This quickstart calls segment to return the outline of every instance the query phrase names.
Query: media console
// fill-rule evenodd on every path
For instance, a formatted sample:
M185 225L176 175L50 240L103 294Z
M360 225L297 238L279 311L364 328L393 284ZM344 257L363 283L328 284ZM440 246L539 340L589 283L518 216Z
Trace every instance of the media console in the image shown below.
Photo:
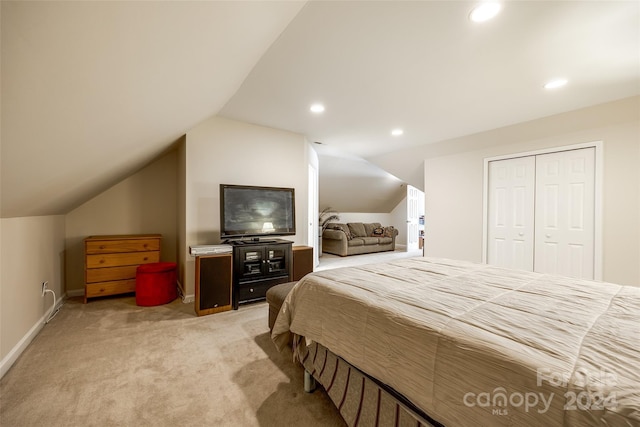
M284 240L252 241L229 242L232 251L227 253L217 253L195 254L195 311L198 316L206 315L239 308L239 304L248 303L265 299L267 290L277 284L299 280L307 274L313 271L313 248L308 246L292 246L292 242Z
M233 309L238 309L239 304L247 303L265 299L266 291L271 287L281 283L292 281L292 242L281 239L260 240L251 240L231 241L230 243L233 247Z

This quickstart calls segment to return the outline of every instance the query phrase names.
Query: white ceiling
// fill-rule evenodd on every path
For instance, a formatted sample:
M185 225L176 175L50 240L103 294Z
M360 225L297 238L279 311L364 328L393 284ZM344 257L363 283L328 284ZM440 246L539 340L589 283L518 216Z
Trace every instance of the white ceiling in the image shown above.
M199 122L216 114L243 121L298 132L348 157L371 158L391 151L452 138L640 94L640 3L636 1L508 1L494 21L475 25L466 18L474 3L458 1L367 1L113 2L1 2L2 48L1 217L64 213L146 164ZM561 76L570 79L566 87L552 93L541 88L545 80ZM325 114L311 115L308 105L318 101L326 104ZM403 127L405 135L395 138L389 134L394 127Z
M226 117L307 134L308 138L365 158L416 145L435 142L530 120L638 94L640 85L640 2L582 1L505 1L502 11L494 20L480 24L470 22L468 15L477 2L454 1L366 2L329 1L308 3L261 59L220 113ZM570 79L568 86L555 92L544 91L542 85L555 76ZM323 115L310 114L309 104L321 101L327 109ZM397 127L405 129L403 137L392 137L390 131Z

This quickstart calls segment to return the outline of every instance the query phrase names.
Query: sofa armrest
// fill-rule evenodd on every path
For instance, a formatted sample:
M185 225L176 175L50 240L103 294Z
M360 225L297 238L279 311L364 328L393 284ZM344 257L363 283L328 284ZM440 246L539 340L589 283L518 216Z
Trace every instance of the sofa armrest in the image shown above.
M323 231L323 236L322 234L323 239L345 240L346 240L346 236L344 232L341 230L329 229L327 229Z
M323 232L322 239L322 252L342 256L348 256L348 242L346 234L342 230L328 229Z

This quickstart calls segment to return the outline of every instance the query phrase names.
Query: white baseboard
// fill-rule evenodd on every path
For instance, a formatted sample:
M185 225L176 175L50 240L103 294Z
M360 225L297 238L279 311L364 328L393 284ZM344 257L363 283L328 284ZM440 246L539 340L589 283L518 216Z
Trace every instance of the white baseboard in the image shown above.
M195 301L195 295L193 294L185 294L184 289L184 288L182 284L178 279L177 284L179 296L182 300L182 302L186 304L191 303Z
M56 301L56 305L53 310L48 309L38 321L27 333L0 362L0 379L7 373L14 363L43 328L49 315L62 306L67 297L66 294Z

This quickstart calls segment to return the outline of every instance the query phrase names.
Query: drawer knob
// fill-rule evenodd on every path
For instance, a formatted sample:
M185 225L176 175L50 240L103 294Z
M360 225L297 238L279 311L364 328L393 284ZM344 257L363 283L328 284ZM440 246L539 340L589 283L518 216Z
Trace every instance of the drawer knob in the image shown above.
M148 244L144 244L143 247L146 248L148 247Z
M107 247L104 245L100 245L99 247L100 249L104 249Z
M252 288L250 288L250 292L253 293L254 291L254 289Z
M105 263L105 259L100 259L99 263L101 264Z
M148 257L144 257L144 259L142 260L147 261L148 259Z
M99 292L105 292L105 288L100 288Z

